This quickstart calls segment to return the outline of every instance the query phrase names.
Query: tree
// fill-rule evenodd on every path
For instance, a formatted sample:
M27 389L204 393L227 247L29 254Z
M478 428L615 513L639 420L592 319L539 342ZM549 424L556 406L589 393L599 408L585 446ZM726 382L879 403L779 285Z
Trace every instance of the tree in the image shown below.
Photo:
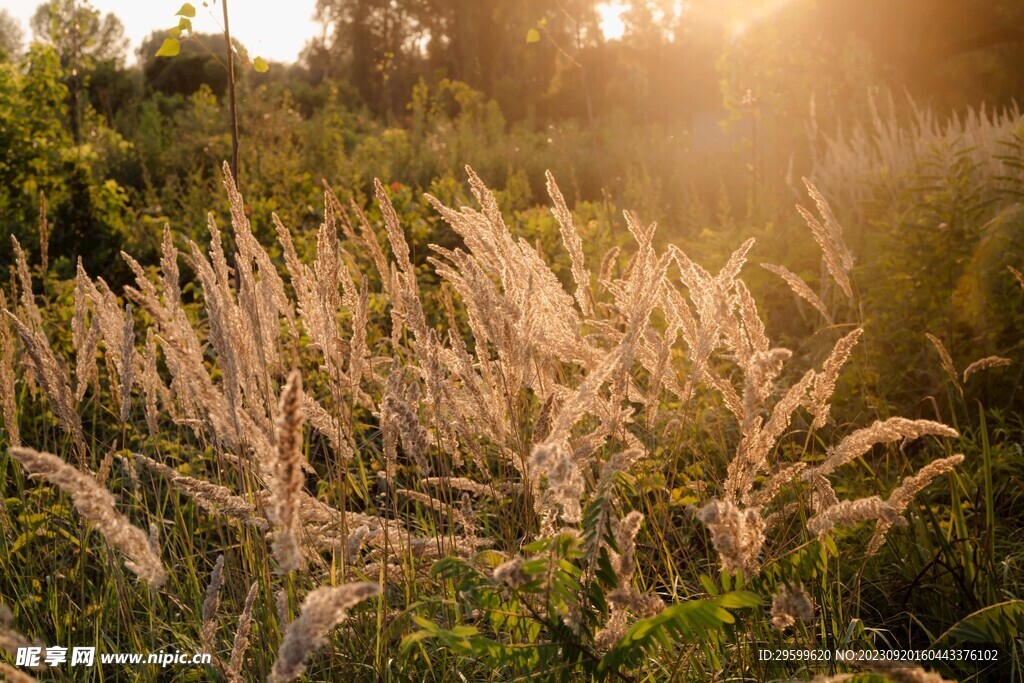
M38 41L53 46L59 58L68 92L70 127L74 141L79 142L83 108L81 94L88 86L90 77L98 64L106 62L116 67L121 67L128 44L121 21L111 13L103 16L86 0L51 0L38 8L31 21L33 33Z
M149 90L171 94L190 95L206 85L219 97L225 96L227 85L227 74L222 53L212 51L212 47L221 44L224 36L207 33L196 33L190 39L180 41L180 52L172 59L156 57L156 52L166 37L167 31L161 30L152 33L144 40L139 50L144 83ZM237 40L233 40L234 49L240 54L246 54L244 46Z
M0 62L16 60L22 50L23 32L17 21L4 9L0 9Z

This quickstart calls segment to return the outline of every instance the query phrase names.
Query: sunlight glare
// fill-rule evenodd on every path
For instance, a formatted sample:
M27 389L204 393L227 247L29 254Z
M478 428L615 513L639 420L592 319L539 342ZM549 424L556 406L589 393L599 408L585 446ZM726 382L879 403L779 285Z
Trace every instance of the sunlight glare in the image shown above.
M731 40L737 40L759 23L780 12L787 5L793 0L762 0L751 3L752 8L741 16L730 22L728 34Z
M597 5L596 10L599 16L599 26L606 40L616 40L621 39L625 31L625 25L622 18L623 13L627 10L627 6L620 2L607 2Z

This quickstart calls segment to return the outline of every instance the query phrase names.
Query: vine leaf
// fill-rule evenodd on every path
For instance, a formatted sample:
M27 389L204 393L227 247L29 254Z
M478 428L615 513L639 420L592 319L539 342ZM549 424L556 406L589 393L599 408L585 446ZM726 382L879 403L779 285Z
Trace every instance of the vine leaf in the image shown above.
M173 57L179 54L180 50L180 43L178 39L171 37L164 40L161 46L155 54L158 57Z

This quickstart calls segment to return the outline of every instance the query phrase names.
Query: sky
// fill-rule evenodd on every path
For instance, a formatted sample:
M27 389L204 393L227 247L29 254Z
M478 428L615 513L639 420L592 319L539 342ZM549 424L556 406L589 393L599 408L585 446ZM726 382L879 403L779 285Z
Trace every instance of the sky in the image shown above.
M231 36L239 40L253 56L260 56L269 61L294 62L308 40L320 30L312 18L317 0L230 0L228 5ZM122 21L131 44L128 63L135 62L135 52L145 37L155 30L169 28L177 25L176 13L184 0L92 0L92 6L104 14L113 13ZM192 22L197 32L222 32L222 11L220 3L203 8L201 0L190 0L198 12ZM21 23L27 41L32 38L28 22L42 0L0 0L0 5Z
M307 41L319 32L319 28L312 18L317 0L231 0L228 5L231 32L248 50L251 56L260 56L268 61L295 62ZM155 30L170 28L177 24L176 13L184 0L92 0L92 6L104 14L113 13L122 21L131 44L128 63L136 61L136 51L143 39ZM221 5L210 2L208 7L202 7L202 0L191 0L198 13L192 22L195 31L211 33L222 32ZM0 5L21 23L26 41L32 38L28 22L42 0L1 0ZM621 37L623 27L619 16L625 7L614 0L599 6L598 10L602 15L601 27L607 39Z

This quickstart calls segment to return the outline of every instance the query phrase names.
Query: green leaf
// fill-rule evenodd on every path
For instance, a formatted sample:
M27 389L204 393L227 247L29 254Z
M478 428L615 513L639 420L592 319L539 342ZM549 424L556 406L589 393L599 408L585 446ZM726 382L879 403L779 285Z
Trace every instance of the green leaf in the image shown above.
M540 41L541 37L539 31L535 28L530 28L527 33L526 40L527 43L536 43Z
M166 38L159 49L154 55L158 57L172 57L178 55L180 51L180 43L177 39L172 37L173 38Z
M181 16L190 18L194 18L196 14L196 10L192 4L185 2L181 7L176 13L176 16Z
M255 71L259 73L263 73L268 71L269 67L266 61L261 57L257 57L253 61L253 67Z
M192 27L191 20L182 16L179 20L178 28L179 32L182 31L187 31L192 32Z
M1024 634L1024 600L1017 599L987 606L965 617L944 633L935 642L937 643L947 638L972 642L1009 644Z

